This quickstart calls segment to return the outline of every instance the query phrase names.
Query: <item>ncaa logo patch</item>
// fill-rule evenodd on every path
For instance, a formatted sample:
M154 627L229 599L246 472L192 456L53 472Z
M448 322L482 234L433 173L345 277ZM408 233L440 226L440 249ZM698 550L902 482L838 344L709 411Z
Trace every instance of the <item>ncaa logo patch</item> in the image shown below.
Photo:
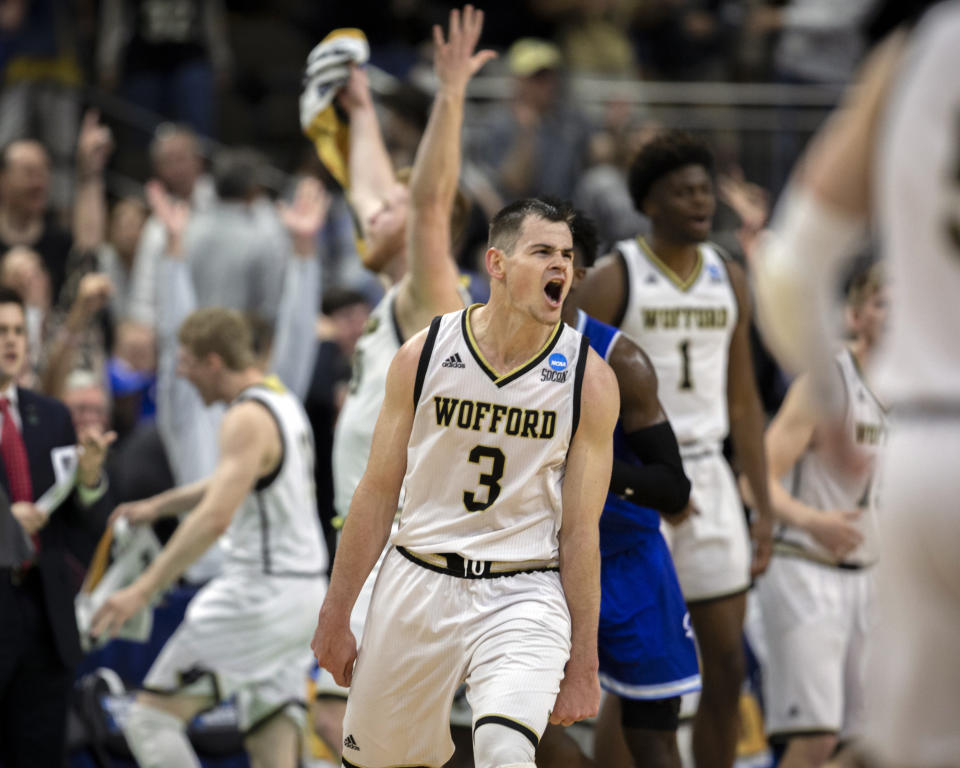
M564 371L568 365L566 357L561 353L554 353L549 356L548 363L550 368L556 371Z

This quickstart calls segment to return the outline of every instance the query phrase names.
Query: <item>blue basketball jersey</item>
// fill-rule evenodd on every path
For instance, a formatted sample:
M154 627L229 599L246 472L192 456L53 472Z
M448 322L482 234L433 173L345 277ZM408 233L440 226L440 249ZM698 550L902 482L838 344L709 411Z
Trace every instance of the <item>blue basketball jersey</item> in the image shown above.
M636 505L609 493L600 519L601 577L601 606L598 638L599 680L606 690L627 698L648 700L670 698L699 690L701 681L690 620L668 549L659 529L660 517L656 510ZM588 337L592 348L606 361L621 331L578 311L577 330ZM614 458L639 465L639 461L628 446L619 420L614 435Z

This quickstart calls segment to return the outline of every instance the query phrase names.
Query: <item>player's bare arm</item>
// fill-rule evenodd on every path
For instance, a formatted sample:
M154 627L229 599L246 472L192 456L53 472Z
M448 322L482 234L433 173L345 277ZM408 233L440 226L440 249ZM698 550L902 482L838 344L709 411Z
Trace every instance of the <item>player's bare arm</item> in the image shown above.
M392 521L396 513L400 491L406 469L407 447L414 417L413 393L417 369L426 334L424 330L404 344L392 362L387 377L385 398L376 425L366 470L353 496L335 561L329 588L321 610L311 647L320 665L329 671L339 685L349 686L356 654L356 640L350 631L349 618L359 592L387 542Z
M863 537L852 523L861 515L860 510L821 510L813 508L790 495L779 481L815 443L819 414L811 401L809 378L805 376L797 379L791 386L780 410L768 427L765 437L768 464L770 496L774 515L780 520L808 532L837 558L843 558L861 543Z
M601 694L598 678L597 637L600 602L600 581L599 520L608 488L612 465L612 435L619 413L619 398L617 380L612 370L590 348L582 386L580 421L568 454L562 494L562 523L559 535L560 575L572 622L571 653L550 720L554 724L568 725L598 713Z
M658 398L658 381L652 363L639 345L628 337L620 335L608 359L618 381L621 407L620 414L624 434L634 454L643 462L641 467L615 458L610 490L628 501L660 511L669 522L676 525L692 513L693 509L688 505L691 485L684 472L676 438Z
M458 291L459 275L451 253L451 216L459 178L461 159L461 137L466 87L471 77L496 55L492 50L474 52L482 30L483 12L468 5L462 11L451 9L447 40L439 26L434 26L434 66L439 85L426 130L419 145L410 180L410 208L407 225L407 244L408 272L402 281L396 300L396 311L401 330L408 336L426 326L434 316L462 308L463 304Z
M392 205L391 201L402 191L402 186L396 179L380 128L369 85L368 75L364 69L351 64L351 72L346 85L336 98L350 116L349 201L356 215L367 246L361 256L365 267L378 273L394 254L399 243L385 240L380 236L386 231L371 226L372 219Z
M606 256L597 261L596 265L588 271L573 297L575 305L593 317L611 325L618 326L626 299L626 287L628 283L628 277L621 257L615 253Z
M738 305L738 319L730 343L727 389L730 431L737 460L750 485L755 516L751 523L751 536L755 548L751 574L756 577L766 569L772 552L772 529L773 519L769 497L768 478L763 440L764 416L755 382L749 338L749 325L751 317L751 307L746 275L739 265L728 261L726 265Z
M830 119L811 144L776 211L771 232L762 236L753 265L760 326L766 341L781 363L791 371L827 371L834 348L827 308L836 268L862 244L871 205L871 165L875 154L877 117L883 108L903 54L904 34L895 33L872 53L863 67L856 87L848 89L845 103ZM831 404L830 391L816 381L818 399Z
M173 488L151 497L118 505L111 515L109 522L111 524L121 517L126 518L131 524L147 524L164 517L178 516L195 508L205 494L209 478L205 478L190 484Z
M273 418L263 406L253 403L241 403L230 409L223 419L220 435L220 461L208 481L205 492L198 506L180 524L160 554L140 577L130 586L114 594L97 613L92 623L92 635L113 634L133 615L146 605L151 597L170 585L226 531L236 510L261 476L268 474L279 462L282 452L281 438Z

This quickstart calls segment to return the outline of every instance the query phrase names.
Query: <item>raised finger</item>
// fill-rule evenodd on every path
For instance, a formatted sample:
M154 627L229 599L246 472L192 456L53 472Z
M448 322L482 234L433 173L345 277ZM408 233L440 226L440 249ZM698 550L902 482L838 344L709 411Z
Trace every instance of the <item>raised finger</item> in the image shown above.
M448 36L451 42L459 39L461 33L460 16L460 11L455 8L450 11Z
M434 45L437 50L441 49L444 45L444 39L443 32L442 28L438 25L433 25L433 35Z

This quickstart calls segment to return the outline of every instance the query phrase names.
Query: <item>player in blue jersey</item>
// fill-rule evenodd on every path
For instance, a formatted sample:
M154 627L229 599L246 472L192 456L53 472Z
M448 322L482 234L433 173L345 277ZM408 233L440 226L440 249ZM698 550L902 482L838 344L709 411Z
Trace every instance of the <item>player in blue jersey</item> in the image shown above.
M598 720L594 752L596 764L611 768L628 762L616 730L619 725L634 762L652 768L681 768L676 739L681 694L700 690L699 670L690 619L667 546L660 532L661 513L670 523L679 523L692 511L688 504L691 485L683 470L676 438L657 397L657 379L652 365L640 347L615 328L586 315L567 300L563 319L589 337L591 346L613 368L618 380L621 399L620 419L614 434L615 460L610 490L600 522L601 574L601 608L598 643L600 684L609 694ZM594 260L597 250L596 232L591 220L578 213L573 223L575 266L571 295ZM538 754L538 766L575 764L555 732Z

